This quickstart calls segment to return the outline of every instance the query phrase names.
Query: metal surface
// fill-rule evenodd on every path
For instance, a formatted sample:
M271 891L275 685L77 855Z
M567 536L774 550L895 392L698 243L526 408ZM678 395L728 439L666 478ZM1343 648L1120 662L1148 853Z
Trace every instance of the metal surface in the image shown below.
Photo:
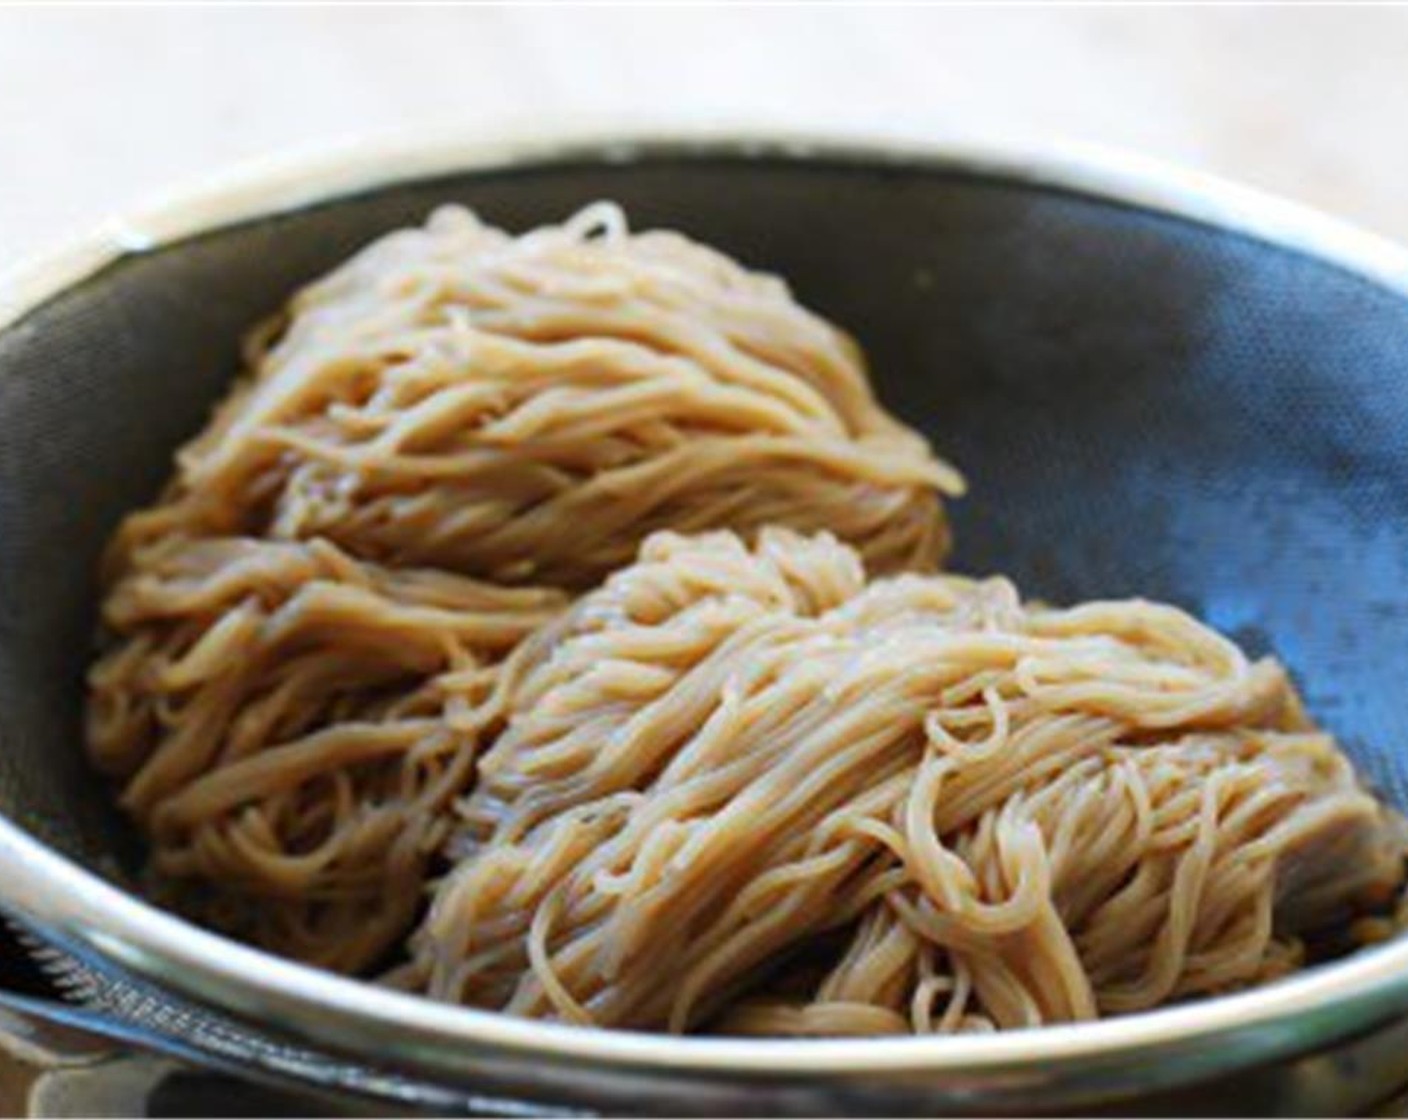
M163 1059L113 1049L106 1038L60 1026L45 1019L15 1010L6 999L0 1009L0 1116L60 1117L71 1116L129 1117L146 1115L153 1088L175 1068Z
M440 1104L439 1112L449 1111L433 1098L381 1102L347 1092L345 1087L308 1084L306 1078L275 1077L203 1050L177 1035L159 1033L111 1015L101 1015L66 1004L0 993L0 1116L121 1118L155 1116L362 1116L409 1115L408 1106Z
M245 1022L228 1028L251 1066L268 1058L259 1041L281 1031L398 1085L448 1087L551 1103L664 1111L875 1112L1085 1108L1173 1093L1231 1075L1259 1109L1341 1111L1385 1096L1395 1075L1408 994L1408 944L1391 944L1253 992L1112 1021L991 1037L813 1041L686 1039L558 1027L435 1005L264 957L154 910L122 889L133 846L80 759L78 719L97 549L119 513L149 495L234 370L238 332L359 243L446 200L465 201L512 227L558 217L597 196L620 198L641 224L672 224L792 279L801 297L852 328L869 348L882 397L965 468L975 486L955 518L963 569L1010 571L1030 593L1056 600L1139 593L1183 603L1256 649L1275 648L1306 686L1310 704L1390 798L1408 808L1408 509L1408 255L1373 238L1281 202L1120 158L791 139L639 140L488 147L482 159L458 146L288 170L144 217L11 283L0 351L0 712L0 896L66 944Z
M252 1030L124 973L100 958L84 964L81 948L72 953L40 940L34 933L11 920L10 926L63 1002L0 992L0 1033L24 1034L30 1030L70 1037L73 1044L53 1049L52 1060L32 1062L32 1074L68 1090L75 1058L80 1058L85 1100L93 1098L115 1074L113 1110L97 1110L94 1115L121 1115L122 1100L134 1100L131 1065L142 1069L158 1058L158 1072L147 1081L144 1114L209 1114L212 1104L182 1109L179 1103L222 1084L231 1108L256 1093L259 1106L243 1115L263 1115L278 1103L278 1114L428 1115L557 1116L577 1114L523 1098L491 1097L468 1086L438 1086L387 1075Z

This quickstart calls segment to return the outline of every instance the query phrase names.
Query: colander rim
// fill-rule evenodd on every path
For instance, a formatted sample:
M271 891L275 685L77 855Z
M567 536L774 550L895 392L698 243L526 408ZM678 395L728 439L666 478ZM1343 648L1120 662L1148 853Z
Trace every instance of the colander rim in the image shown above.
M188 998L316 1044L399 1062L421 1073L452 1074L457 1054L488 1052L540 1059L566 1066L596 1064L640 1070L824 1079L916 1073L1035 1074L1034 1091L1090 1071L1140 1086L1218 1072L1336 1040L1408 1010L1408 939L1378 946L1258 989L1120 1018L989 1035L869 1039L731 1039L583 1029L438 1004L266 955L185 922L106 882L0 815L0 899L60 938ZM458 130L344 144L252 164L103 225L65 248L0 276L0 333L12 328L34 309L128 255L143 253L263 217L441 176L592 161L614 163L669 158L782 160L800 163L905 166L1055 190L1183 219L1305 254L1408 297L1408 249L1347 222L1267 193L1139 155L1079 142L934 133L906 128L804 131L725 125L628 125L587 123L553 130L516 128L473 134ZM1170 1066L1151 1069L1136 1059L1157 1054Z

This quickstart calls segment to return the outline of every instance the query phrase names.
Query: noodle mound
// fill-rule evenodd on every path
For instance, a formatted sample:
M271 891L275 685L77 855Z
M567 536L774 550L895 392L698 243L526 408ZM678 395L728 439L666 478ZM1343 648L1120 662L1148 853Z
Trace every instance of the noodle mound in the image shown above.
M1285 675L1173 608L1134 600L1058 609L1022 602L1009 582L934 575L949 546L942 496L960 493L963 480L875 401L858 349L838 330L797 305L784 285L670 232L629 233L617 208L604 204L516 239L453 207L384 238L302 292L249 342L246 375L179 459L166 493L122 524L105 557L104 652L90 674L88 750L149 842L150 892L186 914L274 951L339 970L368 973L402 954L388 980L450 1002L601 1026L800 1035L986 1030L1092 1018L1260 982L1300 965L1300 937L1382 907L1402 875L1399 821L1364 792L1336 744L1309 724Z
M128 520L117 541L119 555L175 533L331 540L361 559L441 568L495 581L586 588L633 559L640 541L654 529L751 531L768 524L832 532L857 544L875 570L933 570L949 540L938 492L958 493L962 479L875 402L858 349L840 331L795 304L786 286L671 232L628 233L619 209L600 203L566 223L513 238L455 207L436 211L424 228L396 231L294 297L275 345L252 344L250 373L204 434L180 454L178 475L164 504Z
M354 560L327 542L294 543L231 539L177 541L144 552L142 566L115 583L104 605L104 624L125 638L92 670L88 728L89 753L101 769L124 782L121 803L149 836L155 891L176 906L284 954L349 971L371 964L405 934L422 900L426 860L443 839L450 803L468 781L479 739L495 720L500 699L498 660L564 602L557 592L499 588L441 572L386 569Z
M796 305L784 285L672 233L629 234L617 208L604 204L515 240L460 209L439 210L424 227L390 234L294 297L284 316L251 337L247 374L202 433L178 454L177 474L158 503L127 518L108 549L103 620L109 649L90 676L89 749L98 766L124 783L121 803L150 838L152 891L201 920L286 954L352 972L371 965L412 926L449 803L471 781L474 756L502 701L498 664L522 637L567 601L562 592L512 586L583 588L630 559L653 527L828 526L856 541L881 569L934 568L949 539L937 490L958 491L962 480L874 401L859 352L838 330Z
M464 804L459 864L441 884L402 981L445 1001L600 1026L807 1034L980 1030L1094 1018L1263 981L1298 964L1298 935L1385 898L1400 876L1397 829L1329 738L1308 725L1285 675L1273 661L1250 663L1233 644L1174 608L1140 601L1098 602L1061 610L1023 604L1007 581L905 576L867 582L858 553L833 538L766 530L751 549L732 534L652 536L638 559L525 646L506 726L480 761L478 786Z

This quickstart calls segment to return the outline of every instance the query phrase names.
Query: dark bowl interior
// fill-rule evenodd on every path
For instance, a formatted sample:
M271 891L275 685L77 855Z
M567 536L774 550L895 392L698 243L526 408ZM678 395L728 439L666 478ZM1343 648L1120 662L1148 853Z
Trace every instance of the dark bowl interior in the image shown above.
M1276 651L1303 684L1312 710L1345 741L1372 781L1408 808L1408 699L1408 300L1334 265L1181 219L1045 188L936 168L660 152L637 163L607 163L581 156L505 171L470 173L402 185L219 231L120 261L0 333L0 812L82 862L103 871L131 845L82 759L82 683L94 620L96 562L104 539L124 510L151 497L168 471L173 448L195 431L236 370L239 336L296 288L375 236L455 200L512 229L559 218L597 197L624 202L636 226L674 226L791 281L800 299L852 330L867 348L882 398L963 468L973 488L955 510L958 568L1011 574L1028 593L1057 601L1144 594L1193 609L1256 651Z

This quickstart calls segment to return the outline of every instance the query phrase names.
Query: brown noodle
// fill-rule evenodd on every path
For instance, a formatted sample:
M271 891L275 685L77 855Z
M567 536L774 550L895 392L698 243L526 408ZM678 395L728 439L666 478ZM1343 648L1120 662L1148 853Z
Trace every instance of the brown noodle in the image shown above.
M272 349L257 334L251 346L252 377L229 398L206 433L184 450L168 501L128 519L116 541L119 557L173 533L254 534L283 539L328 538L362 559L445 568L496 581L585 588L633 558L640 541L654 529L749 531L770 523L831 532L857 543L875 571L935 568L949 539L937 492L959 493L962 479L873 399L859 351L844 334L796 304L780 280L746 271L718 253L669 232L629 234L617 208L599 203L566 223L513 239L460 209L438 210L425 227L390 234L293 298Z
M1064 610L1024 606L1007 581L905 576L867 583L856 552L833 539L766 530L752 551L732 535L651 537L640 558L527 645L506 728L481 761L478 787L464 805L460 863L440 887L403 981L450 1001L601 1026L812 1034L1012 1028L1141 1010L1181 996L1260 982L1296 965L1296 935L1386 896L1401 872L1395 829L1330 738L1310 728L1283 672L1271 661L1251 663L1229 642L1174 608L1139 601L1092 603ZM815 975L792 976L795 952L835 930L849 931L849 942Z
M421 902L426 861L443 838L449 804L469 779L476 749L502 703L496 662L564 602L558 592L499 588L440 571L390 570L354 560L326 541L291 543L227 538L171 542L144 551L141 565L114 584L105 603L104 622L127 639L94 668L89 716L89 752L101 769L125 781L121 802L149 836L155 887L169 901L260 944L330 967L356 971L374 961L404 935Z
M444 1000L595 1025L804 1035L1006 1028L1120 1013L1266 980L1298 965L1300 934L1371 911L1399 882L1398 822L1359 787L1345 756L1306 720L1287 678L1175 609L1135 600L1056 609L1022 602L1008 582L934 575L949 546L941 496L960 493L962 479L874 400L859 351L843 333L796 304L784 284L670 232L630 233L616 207L601 205L516 239L453 207L384 238L302 292L249 342L245 376L179 460L167 492L118 528L105 562L104 653L91 672L89 752L149 841L151 892L207 923L289 956L361 973L403 948L410 957L389 979ZM428 879L449 866L418 931Z
M566 223L514 239L454 207L435 213L425 227L392 233L298 294L282 316L251 336L247 372L205 431L178 454L176 475L159 503L126 519L108 549L104 622L111 648L92 673L89 748L99 766L125 783L121 801L151 839L154 888L175 905L270 948L336 968L361 969L397 943L412 922L449 799L469 782L477 744L496 719L498 659L562 600L560 591L509 591L511 584L586 587L625 561L654 527L829 526L857 542L880 569L935 567L948 543L938 490L958 491L962 480L874 402L858 350L841 332L795 304L784 285L672 233L629 234L616 207L598 204Z

